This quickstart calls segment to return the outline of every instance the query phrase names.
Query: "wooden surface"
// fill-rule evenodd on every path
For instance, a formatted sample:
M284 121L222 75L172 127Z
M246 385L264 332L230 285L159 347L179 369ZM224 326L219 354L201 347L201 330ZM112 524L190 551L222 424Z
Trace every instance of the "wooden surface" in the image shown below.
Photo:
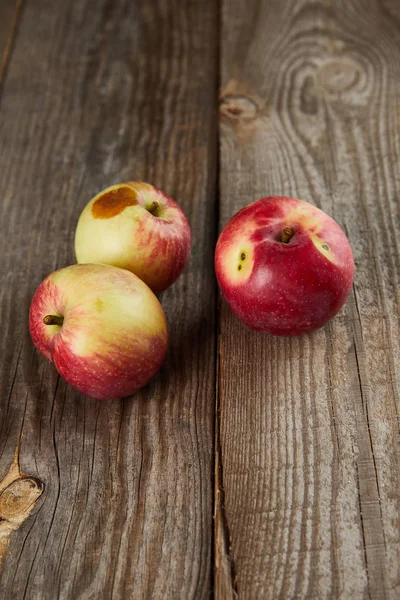
M44 483L45 488L31 515L12 536L0 578L0 597L9 599L102 598L207 598L211 585L215 349L214 330L215 285L212 267L216 207L217 99L217 16L214 1L192 3L73 0L58 2L29 0L24 8L1 97L0 114L1 282L1 335L0 479L7 473L18 445L21 469ZM175 286L164 294L162 301L170 323L170 352L161 373L150 386L130 400L104 403L83 398L57 377L55 369L34 350L27 329L28 304L37 285L50 271L74 262L73 234L80 211L93 194L113 182L132 179L150 181L171 194L181 204L193 226L194 248L188 270Z
M0 92L1 90L1 85L6 72L13 45L17 30L23 4L23 0L2 0L0 7L0 72Z
M252 333L239 323L222 302L219 319L219 360L220 441L226 527L230 535L231 580L224 578L227 598L234 587L240 598L374 598L400 598L399 415L399 223L400 15L398 3L372 0L345 2L294 0L244 3L239 0L225 0L222 25L220 227L243 205L263 195L282 194L305 198L328 212L345 228L354 251L357 271L353 293L338 317L316 334L295 339L278 339Z
M396 0L226 0L154 1L133 0L28 0L24 3L2 0L0 7L0 191L1 222L0 360L0 597L10 599L201 599L349 598L392 599L400 597L399 249L400 133L400 9ZM115 181L142 178L166 190L183 206L193 228L194 244L189 268L162 299L170 324L171 346L165 366L153 382L130 400L102 403L76 394L32 347L27 326L28 307L36 286L50 271L74 262L73 234L80 211L93 194ZM217 230L245 203L267 194L289 194L309 200L330 213L346 230L355 254L357 272L353 292L341 313L321 331L298 339L279 339L252 333L237 321L220 298L217 311L212 259ZM32 500L9 505L16 487L28 484ZM218 159L218 88L220 92L220 154Z

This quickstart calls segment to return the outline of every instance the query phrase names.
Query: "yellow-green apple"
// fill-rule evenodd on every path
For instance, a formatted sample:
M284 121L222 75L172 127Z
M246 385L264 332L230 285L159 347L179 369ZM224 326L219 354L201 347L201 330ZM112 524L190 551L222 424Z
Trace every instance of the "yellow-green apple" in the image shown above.
M102 191L91 200L82 211L77 226L75 238L75 251L78 263L103 263L127 269L137 275L157 294L169 287L179 277L187 262L191 248L191 232L189 224L183 212L176 202L154 186L141 182L128 182L114 185Z
M100 399L114 399L128 396L146 384L158 371L165 357L167 346L167 324L165 315L159 301L147 285L129 271L106 265L88 264L70 266L51 273L36 290L30 309L30 331L33 342L41 353L53 362L62 377L75 388L89 396Z
M215 255L215 269L220 289L228 304L236 315L252 329L277 335L298 335L318 329L336 314L345 302L352 284L354 273L354 263L352 251L347 238L340 226L328 215L311 204L294 198L275 196L258 200L248 205L234 215L222 231L217 243Z

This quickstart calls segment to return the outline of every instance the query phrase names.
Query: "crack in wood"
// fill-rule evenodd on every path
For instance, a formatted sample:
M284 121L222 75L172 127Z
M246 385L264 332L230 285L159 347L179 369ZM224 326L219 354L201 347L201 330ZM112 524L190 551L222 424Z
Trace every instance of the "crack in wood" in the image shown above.
M215 491L214 506L214 549L215 555L214 560L215 574L214 578L215 584L215 596L223 598L226 600L236 600L238 597L237 578L237 574L235 562L231 546L231 539L227 515L225 509L225 497L223 483L223 464L220 429L221 425L220 418L222 408L221 397L218 383L219 381L219 352L217 352L216 387L215 434L215 478L214 487Z
M225 510L224 500L223 477L222 456L221 447L216 447L215 477L216 481L215 504L215 565L216 575L215 573L216 587L220 592L219 596L227 600L234 600L238 597L237 582L237 573L234 558L231 551L231 539L227 517Z
M368 583L367 592L368 590L368 597L371 598L370 585L370 580L368 566L368 559L366 543L365 530L363 514L362 509L362 503L360 487L360 480L358 464L357 459L355 459L356 478L357 492L358 501L360 518L361 531L362 535L363 547L363 551L365 563L366 572ZM353 453L355 456L354 445L353 447Z

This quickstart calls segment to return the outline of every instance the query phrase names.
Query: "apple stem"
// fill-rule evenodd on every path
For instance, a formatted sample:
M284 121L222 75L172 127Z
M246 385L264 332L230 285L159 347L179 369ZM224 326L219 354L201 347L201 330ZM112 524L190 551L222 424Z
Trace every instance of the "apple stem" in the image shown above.
M290 227L285 227L282 231L281 238L281 242L286 243L288 243L292 237L294 232L293 231Z
M46 315L43 319L44 324L49 325L55 325L62 326L64 321L64 317L56 315Z
M156 216L156 213L159 206L159 202L155 201L153 201L153 202L149 208L148 209L149 212L155 216Z

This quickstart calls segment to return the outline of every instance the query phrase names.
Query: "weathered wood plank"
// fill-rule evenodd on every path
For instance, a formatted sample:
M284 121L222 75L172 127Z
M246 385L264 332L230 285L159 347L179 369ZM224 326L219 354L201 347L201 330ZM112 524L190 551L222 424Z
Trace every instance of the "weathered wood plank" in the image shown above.
M195 0L189 3L94 0L49 1L31 0L26 5L3 91L0 113L1 280L0 320L2 324L0 378L0 479L7 473L18 445L22 470L40 481L46 486L30 517L12 534L0 577L2 598L206 598L210 588L212 533L212 482L215 366L213 248L215 229L217 62L217 7L213 1ZM150 181L172 195L184 207L193 228L193 252L188 270L162 298L170 325L170 352L158 379L130 400L104 403L83 398L58 378L54 368L35 351L29 338L27 323L29 303L37 284L52 270L73 262L73 233L81 209L94 193L112 182L130 179Z
M400 516L399 380L400 360L399 329L399 270L400 114L400 14L397 2L362 0L344 3L325 0L272 0L268 2L224 0L222 21L221 164L221 228L235 211L256 198L272 194L293 195L315 203L333 216L346 230L355 254L357 271L353 293L339 316L320 332L297 339L275 339L245 330L222 302L220 314L219 369L220 455L224 503L215 509L224 513L233 567L227 582L226 567L221 572L227 598L234 587L242 598L399 598ZM217 555L216 564L225 564Z
M23 3L23 0L2 0L0 9L1 13L0 24L0 86L1 86L10 56L12 45L15 37Z

